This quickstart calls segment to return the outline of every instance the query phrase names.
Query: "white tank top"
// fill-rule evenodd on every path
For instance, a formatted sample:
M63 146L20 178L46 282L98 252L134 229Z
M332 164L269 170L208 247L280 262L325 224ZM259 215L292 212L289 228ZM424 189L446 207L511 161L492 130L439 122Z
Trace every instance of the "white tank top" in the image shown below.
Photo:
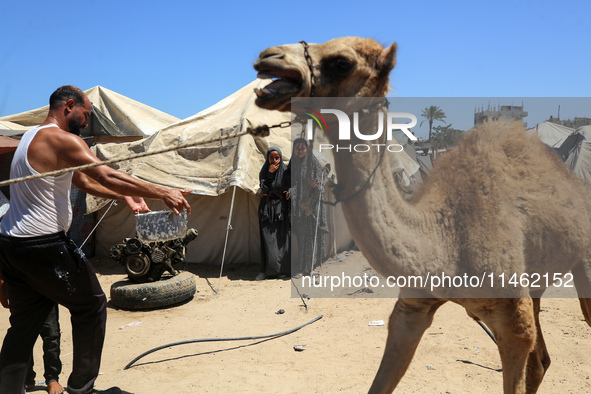
M0 223L0 234L16 237L31 237L52 234L62 231L67 232L70 226L72 218L72 211L70 199L70 192L73 173L71 172L55 177L47 177L10 185L10 207ZM27 158L28 148L39 130L49 127L58 127L54 124L48 124L28 131L24 134L16 150L12 161L10 175L11 179L38 174L30 165Z

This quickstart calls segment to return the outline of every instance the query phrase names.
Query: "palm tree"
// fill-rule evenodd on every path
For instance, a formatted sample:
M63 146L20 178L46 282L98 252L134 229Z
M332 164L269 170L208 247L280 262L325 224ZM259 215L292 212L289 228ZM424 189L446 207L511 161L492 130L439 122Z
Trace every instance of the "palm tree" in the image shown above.
M432 132L432 128L434 121L440 121L446 123L443 119L447 118L445 114L438 106L431 106L424 109L421 116L425 118L420 124L420 127L427 119L429 123L429 140L431 140Z

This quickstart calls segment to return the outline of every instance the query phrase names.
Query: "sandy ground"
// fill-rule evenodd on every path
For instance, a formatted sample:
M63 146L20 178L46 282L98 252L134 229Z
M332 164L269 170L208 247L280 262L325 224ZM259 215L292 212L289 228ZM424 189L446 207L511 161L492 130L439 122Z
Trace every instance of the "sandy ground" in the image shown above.
M260 282L254 281L258 266L227 266L220 281L218 268L190 264L186 269L196 275L197 293L188 303L164 309L147 311L125 311L109 306L106 339L101 370L95 386L101 390L117 384L126 393L219 393L242 392L273 393L329 393L336 392L359 393L367 392L382 356L387 333L387 326L370 326L369 321L387 320L396 300L392 298L355 298L346 294L352 289L340 289L339 296L307 299L307 312L301 299L291 296L292 284L290 280L271 279ZM501 366L496 346L481 328L457 305L448 302L437 312L434 322L424 335L409 369L396 390L402 393L502 393ZM591 392L591 328L586 325L576 299L545 299L542 303L541 322L552 363L539 392L544 393L576 393ZM274 334L302 325L321 315L321 319L291 334L273 339L200 343L169 347L146 356L129 369L124 371L125 365L148 349L180 341L207 338L225 338ZM72 346L69 313L61 308L63 374L59 378L64 385L72 367ZM93 263L108 296L111 284L125 278L123 268L109 259L93 259ZM322 268L339 270L339 265L354 264L361 270L369 270L359 251L340 256L341 260ZM34 354L38 379L42 380L42 352L38 341ZM8 311L0 310L0 333L8 328ZM294 345L306 345L305 351L294 351ZM41 384L35 391L44 392Z

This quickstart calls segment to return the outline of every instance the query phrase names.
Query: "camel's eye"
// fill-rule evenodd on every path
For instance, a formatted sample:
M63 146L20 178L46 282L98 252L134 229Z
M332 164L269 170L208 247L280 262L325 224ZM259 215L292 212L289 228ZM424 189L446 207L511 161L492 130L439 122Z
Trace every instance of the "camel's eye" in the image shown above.
M324 71L329 75L340 76L344 76L350 73L354 66L354 63L348 59L343 57L333 57L335 58L330 58L324 61L323 64Z

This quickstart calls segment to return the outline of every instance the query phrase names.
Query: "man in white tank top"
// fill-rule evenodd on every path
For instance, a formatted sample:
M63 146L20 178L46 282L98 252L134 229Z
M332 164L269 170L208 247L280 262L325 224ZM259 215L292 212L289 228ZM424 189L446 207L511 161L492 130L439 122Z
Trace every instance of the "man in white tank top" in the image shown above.
M72 215L69 195L72 182L83 191L102 197L121 200L128 196L160 199L177 215L184 209L190 214L190 206L179 189L169 189L142 181L107 166L100 166L88 170L13 184L10 188L11 203L8 211L0 223L0 270L6 286L11 314L11 325L5 337L0 355L0 393L21 393L24 387L26 370L36 338L53 305L58 303L68 308L71 314L74 353L73 369L68 381L68 394L100 393L94 389L94 381L98 375L106 325L106 297L92 268L83 254L65 234L70 226ZM79 136L81 130L86 127L92 108L90 101L80 89L72 86L62 86L51 95L48 116L41 126L25 133L15 154L11 167L11 178L15 178L98 162L97 158ZM114 387L102 393L121 393L120 389Z

